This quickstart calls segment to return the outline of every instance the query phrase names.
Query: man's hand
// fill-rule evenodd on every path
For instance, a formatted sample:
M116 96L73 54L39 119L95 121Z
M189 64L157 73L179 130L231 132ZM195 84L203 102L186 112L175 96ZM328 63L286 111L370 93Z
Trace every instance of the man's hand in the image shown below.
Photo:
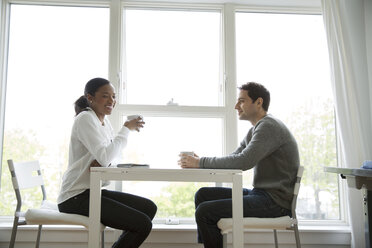
M178 165L179 165L183 168L199 168L199 162L200 158L195 153L192 155L184 155L180 154L180 160L178 160Z

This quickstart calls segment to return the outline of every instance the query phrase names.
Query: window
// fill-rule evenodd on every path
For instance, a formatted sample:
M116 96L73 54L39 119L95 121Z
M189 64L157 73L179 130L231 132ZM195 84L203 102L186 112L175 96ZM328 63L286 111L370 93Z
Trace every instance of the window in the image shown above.
M141 9L130 9L124 8L124 38L123 71L125 87L123 103L134 104L164 105L173 103L181 105L196 106L223 106L221 84L221 60L220 56L221 46L221 14L217 11L209 11Z
M224 105L221 84L222 67L221 63L221 11L182 9L146 9L123 8L123 61L122 65L123 82L124 86L122 90L121 120L125 121L125 115L136 113L143 115L146 123L145 128L139 133L130 135L128 145L124 153L124 162L148 163L154 168L177 168L178 155L180 151L191 151L204 156L218 156L224 153L223 138L224 130L225 110L218 107ZM173 217L194 217L194 206L193 199L195 191L202 186L212 184L191 183L149 182L148 184L141 182L142 187L136 187L136 182L131 183L125 182L122 190L149 197L154 200L159 207L157 218Z
M20 5L12 4L11 9L8 72L6 99L5 128L4 133L1 189L0 196L0 215L13 215L15 207L15 198L6 161L11 158L16 161L39 160L42 168L48 191L48 199L56 200L59 190L62 174L67 166L69 137L74 115L74 101L83 94L84 85L90 78L98 76L107 78L108 72L109 8L103 8ZM29 199L30 205L33 199Z
M39 5L11 4L9 48L5 113L0 113L5 122L0 200L0 216L13 215L15 199L6 162L10 158L18 161L35 159L40 160L48 189L48 197L53 200L57 198L61 179L67 165L70 130L74 116L73 103L82 94L85 83L90 79L98 76L111 79L119 95L119 101L111 118L114 127L117 131L128 115L143 114L146 124L140 133L130 133L128 145L123 154L123 162L147 163L156 168L176 168L179 151L191 150L202 156L221 156L236 148L235 143L243 138L250 127L250 123L239 121L236 133L236 113L232 107L235 103L235 79L230 79L236 68L238 85L250 81L256 81L267 86L272 95L270 112L284 121L296 136L301 152L301 162L306 168L298 204L298 214L301 219L330 220L341 220L338 186L336 177L322 173L321 166L333 166L337 165L333 109L331 97L326 40L321 16L315 15L236 12L219 4L187 4L133 3L121 2L120 8L111 9L105 5L87 6L85 1L75 1L80 7L58 5L57 1L53 1L53 6L48 6L46 1ZM214 184L201 183L144 182L126 182L121 185L123 190L150 198L156 202L159 208L156 218L177 217L193 218L194 213L193 195L199 187ZM248 171L245 177L245 186L250 187L252 172ZM231 28L236 28L236 44L232 41ZM236 47L236 67L230 62ZM235 13L236 27L229 21ZM115 79L120 74L120 83Z
M326 40L322 17L318 15L283 14L255 13L240 12L236 14L237 50L237 76L239 84L249 81L256 81L265 85L271 93L271 101L269 112L286 123L295 136L299 145L301 164L306 167L300 191L297 210L299 219L334 220L340 219L340 214L337 179L323 172L322 166L337 166L335 123L333 108L328 56ZM250 123L239 122L239 139L243 138L250 127ZM246 182L251 183L251 176L248 172Z

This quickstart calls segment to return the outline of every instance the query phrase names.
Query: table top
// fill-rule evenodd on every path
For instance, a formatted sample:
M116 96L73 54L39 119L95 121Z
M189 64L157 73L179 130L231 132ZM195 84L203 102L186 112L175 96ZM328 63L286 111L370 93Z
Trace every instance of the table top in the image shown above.
M91 167L89 172L107 172L120 173L128 171L129 172L133 172L154 173L168 173L172 174L176 173L189 174L201 173L202 174L238 174L242 173L242 170L238 169L210 169L194 168L196 169L189 168L185 169L181 168L154 168L142 167L144 168L136 167L127 168L121 167Z
M232 170L218 169L188 169L176 168L172 169L166 168L167 169L155 168L139 168L133 167L129 168L107 167L91 167L90 171L92 176L96 175L97 176L104 180L123 180L146 181L164 181L193 182L231 182L237 178L242 178L242 170L230 169Z
M352 176L367 177L372 177L372 169L355 168L348 168L330 167L324 167L324 171L326 172L335 173Z

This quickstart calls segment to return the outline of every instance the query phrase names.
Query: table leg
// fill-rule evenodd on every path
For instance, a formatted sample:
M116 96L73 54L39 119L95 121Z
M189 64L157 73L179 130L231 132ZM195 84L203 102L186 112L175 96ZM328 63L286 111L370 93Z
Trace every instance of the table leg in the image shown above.
M90 194L89 217L89 234L88 247L91 248L99 248L100 242L100 223L101 201L101 181L99 175L99 173L91 173L90 184Z
M363 189L364 195L364 204L365 224L365 234L366 248L371 248L372 246L372 233L369 231L372 230L372 191L365 189Z
M232 193L233 211L232 215L233 219L233 247L236 248L243 248L244 246L244 239L243 218L243 202L242 181L242 176L241 174L239 175L234 175L233 178Z

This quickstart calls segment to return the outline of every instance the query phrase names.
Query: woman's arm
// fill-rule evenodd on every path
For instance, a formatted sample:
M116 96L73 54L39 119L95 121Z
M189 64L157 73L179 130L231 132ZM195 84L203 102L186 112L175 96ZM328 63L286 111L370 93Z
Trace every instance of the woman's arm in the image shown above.
M87 113L82 116L76 120L79 123L76 123L76 129L79 141L83 143L83 144L87 149L93 156L101 166L107 167L119 154L126 145L129 132L129 130L127 127L123 126L119 132L112 140L99 130L100 127L92 115Z

